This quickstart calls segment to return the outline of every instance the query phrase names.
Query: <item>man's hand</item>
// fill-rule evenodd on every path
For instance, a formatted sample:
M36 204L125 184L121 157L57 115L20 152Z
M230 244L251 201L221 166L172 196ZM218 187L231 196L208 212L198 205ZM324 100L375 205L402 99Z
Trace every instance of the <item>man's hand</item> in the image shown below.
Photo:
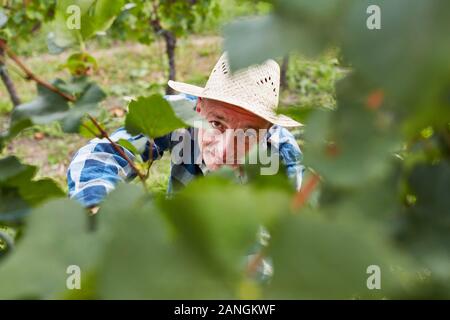
M94 215L99 211L100 207L98 206L95 206L88 208L89 213L92 215Z

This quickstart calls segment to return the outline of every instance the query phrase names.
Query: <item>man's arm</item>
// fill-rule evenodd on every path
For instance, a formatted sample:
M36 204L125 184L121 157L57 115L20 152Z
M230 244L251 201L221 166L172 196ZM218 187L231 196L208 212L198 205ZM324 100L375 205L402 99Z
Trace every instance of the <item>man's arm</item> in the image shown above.
M118 182L132 180L136 175L128 163L112 146L106 139L92 139L90 143L79 150L74 156L68 169L67 175L69 194L70 197L76 199L86 207L91 207L99 204L108 193L113 190ZM110 138L114 141L125 139L129 141L138 150L144 162L150 160L150 143L147 137L143 135L131 136L124 128L120 128L113 133ZM160 158L166 150L170 149L170 134L163 137L154 139L152 154L152 159L155 160ZM192 102L194 107L197 100L194 96L183 94L177 95L167 95L163 97L168 101L186 100ZM135 156L128 150L123 148L125 152L130 159L134 160Z
M280 155L281 160L285 167L288 178L294 183L296 190L300 190L302 182L303 174L305 169L302 163L303 156L300 148L295 138L290 131L283 127L277 125L273 125L269 130L267 139L269 143L277 149Z
M85 207L91 207L99 204L108 193L114 189L118 182L123 181L129 181L136 177L136 174L125 159L118 153L106 139L99 139L97 138L92 140L75 154L68 168L67 176L69 196L77 200ZM143 161L148 161L151 155L154 160L161 158L165 150L168 149L170 140L169 135L154 140L152 154L150 154L150 143L148 138L143 135L131 136L124 128L120 128L112 134L110 138L116 142L121 139L129 141L138 151L141 155ZM124 151L130 159L135 160L135 156L128 150L122 147Z

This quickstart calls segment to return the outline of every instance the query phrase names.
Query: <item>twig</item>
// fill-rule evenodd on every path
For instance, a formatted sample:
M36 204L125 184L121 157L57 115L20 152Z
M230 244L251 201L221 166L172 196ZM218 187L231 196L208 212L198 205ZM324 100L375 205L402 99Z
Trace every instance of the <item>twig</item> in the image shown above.
M22 79L27 80L28 80L28 77L23 73L21 69L20 69L14 64L10 62L3 60L5 59L0 59L0 63L7 62L3 65L8 68L8 70L13 72Z
M19 77L25 80L27 80L27 76L26 75L22 73L21 69L18 68L15 64L9 63L8 62L4 56L1 54L4 52L0 47L0 66L2 65L8 68L8 70L15 72Z
M105 138L110 142L113 147L130 165L139 177L144 185L145 187L145 180L146 178L135 165L133 161L128 157L124 151L121 146L120 146L111 139L108 134L100 125L95 118L94 118L89 114L87 114L88 117L94 125L99 131L101 135L101 137Z
M297 210L301 208L306 202L314 190L320 180L319 176L317 174L313 173L312 175L301 189L296 194L294 197L292 202L292 206L291 206L293 210Z
M310 196L319 182L320 178L318 174L313 173L312 175L302 188L301 190L297 192L293 199L292 204L292 209L297 210L303 206ZM247 265L246 272L247 276L251 276L255 274L259 265L262 263L264 256L264 252L260 251L253 256Z
M25 73L28 79L32 80L54 92L60 95L66 99L72 102L76 101L75 97L64 92L60 90L46 81L41 79L34 74L8 47L5 41L0 39L0 47ZM116 151L124 158L140 178L145 188L146 187L145 182L146 177L139 170L134 163L126 154L122 148L110 138L108 134L91 115L87 114L90 120L99 131L102 137L107 139L111 144ZM92 134L93 132L89 127L88 129Z
M154 144L153 139L149 139L149 149L148 162L149 162L145 176L146 180L149 176L151 167L154 161L153 156L153 146Z
M247 276L253 276L256 272L258 267L262 262L264 257L264 253L261 251L260 251L253 256L247 265L246 272Z
M9 73L6 66L4 62L5 61L4 56L4 52L1 48L0 51L0 77L5 86L6 90L8 93L10 97L10 99L14 107L15 107L21 104L21 100L20 99L13 81L9 74Z
M82 122L82 126L88 131L95 137L98 137L99 135L86 125L83 123Z
M10 50L5 41L0 39L0 47L20 68L26 74L27 78L36 82L42 86L62 96L67 100L73 102L77 101L75 97L60 90L56 87L46 81L41 79L37 76L24 64L22 62L17 55Z

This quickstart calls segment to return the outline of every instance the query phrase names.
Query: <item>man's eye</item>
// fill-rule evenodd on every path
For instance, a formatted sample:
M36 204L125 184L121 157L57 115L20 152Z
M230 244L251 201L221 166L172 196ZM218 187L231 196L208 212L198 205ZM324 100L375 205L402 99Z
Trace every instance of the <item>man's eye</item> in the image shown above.
M219 131L222 127L221 123L217 121L210 121L211 126L215 129L219 129Z

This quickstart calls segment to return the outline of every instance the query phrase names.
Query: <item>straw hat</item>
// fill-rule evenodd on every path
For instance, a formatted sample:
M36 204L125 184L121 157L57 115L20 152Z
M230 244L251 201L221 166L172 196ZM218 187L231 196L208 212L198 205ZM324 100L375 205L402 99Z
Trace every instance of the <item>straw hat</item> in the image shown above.
M301 126L302 124L284 115L280 115L276 114L276 109L279 101L280 69L278 64L273 60L268 60L260 65L255 65L231 74L226 51L220 58L212 71L204 88L185 83L169 80L168 85L175 90L199 97L216 100L234 105L242 108L274 124L286 127L290 127Z

